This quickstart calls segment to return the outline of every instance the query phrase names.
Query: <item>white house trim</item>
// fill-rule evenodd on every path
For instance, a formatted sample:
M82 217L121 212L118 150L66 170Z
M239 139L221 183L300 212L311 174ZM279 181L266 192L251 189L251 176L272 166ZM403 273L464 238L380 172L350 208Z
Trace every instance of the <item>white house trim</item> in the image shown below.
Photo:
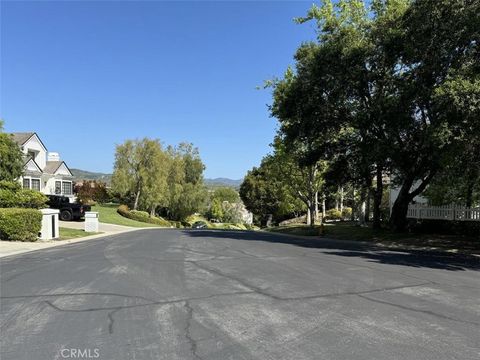
M35 173L42 174L43 172L39 166L32 158L28 159L24 166L25 172L28 173Z
M47 195L62 195L67 196L73 200L73 175L64 161L61 161L57 153L49 153L46 147L36 133L33 132L29 133L15 133L11 134L12 138L19 146L25 157L24 171L24 175L17 180L26 188L38 190Z

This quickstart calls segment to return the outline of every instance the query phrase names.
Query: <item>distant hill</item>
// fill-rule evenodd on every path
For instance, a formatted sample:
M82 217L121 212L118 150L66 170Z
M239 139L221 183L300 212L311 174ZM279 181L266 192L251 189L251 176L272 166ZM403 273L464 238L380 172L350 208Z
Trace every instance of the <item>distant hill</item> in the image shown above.
M226 178L216 178L212 179L205 179L204 181L207 186L212 187L223 187L221 186L230 187L234 187L232 188L238 189L240 186L243 180L241 179L237 180Z
M74 176L74 180L98 180L108 183L106 184L110 184L111 180L112 174L101 173L97 172L92 172L79 169L72 169L74 168L70 169Z
M105 182L110 185L112 174L102 173L98 172L94 172L78 169L73 169L73 168L69 170L71 170L74 176L74 180L99 180ZM209 187L223 187L221 186L232 187L238 189L242 181L241 179L237 180L226 178L220 178L208 179L208 178L204 180L206 185Z

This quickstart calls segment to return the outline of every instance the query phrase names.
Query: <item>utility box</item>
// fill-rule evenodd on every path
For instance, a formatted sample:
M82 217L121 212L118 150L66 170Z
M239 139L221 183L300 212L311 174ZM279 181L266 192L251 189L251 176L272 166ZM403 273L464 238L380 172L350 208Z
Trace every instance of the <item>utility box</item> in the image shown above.
M99 230L99 217L98 212L85 212L85 232L98 232Z
M50 240L59 238L59 209L39 209L42 214L42 219L40 237L41 240Z

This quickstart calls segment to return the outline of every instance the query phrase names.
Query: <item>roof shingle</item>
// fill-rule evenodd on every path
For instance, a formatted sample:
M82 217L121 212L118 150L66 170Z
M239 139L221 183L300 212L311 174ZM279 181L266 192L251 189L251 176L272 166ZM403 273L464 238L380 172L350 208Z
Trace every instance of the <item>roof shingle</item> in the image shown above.
M12 133L10 134L15 142L20 146L21 146L31 137L36 133L32 132L18 132L16 133Z
M55 174L55 173L61 165L62 165L63 161L47 161L46 164L45 168L43 170L44 173L51 174Z

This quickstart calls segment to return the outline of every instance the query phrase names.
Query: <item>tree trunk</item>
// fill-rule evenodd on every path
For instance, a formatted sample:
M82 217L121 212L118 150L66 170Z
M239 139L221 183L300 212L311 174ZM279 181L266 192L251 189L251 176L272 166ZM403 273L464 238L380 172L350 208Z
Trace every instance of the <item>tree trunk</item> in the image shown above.
M312 222L311 209L310 204L307 204L307 210L306 219L306 223L307 225L311 226Z
M407 223L407 218L408 206L411 200L409 196L409 192L410 186L404 184L401 189L396 200L395 201L392 208L392 212L390 218L390 225L392 229L396 232L401 232L405 230Z
M318 219L319 215L319 205L318 194L318 190L315 194L315 219Z
M343 214L344 204L344 191L343 187L340 187L340 210Z
M383 194L383 185L382 168L381 166L377 166L376 177L376 189L374 192L374 198L373 221L373 228L377 229L381 227L381 205Z
M150 215L151 217L155 217L155 210L156 206L154 205L153 204L150 210Z
M354 222L355 220L355 214L357 210L356 209L356 199L355 201L356 192L354 188L352 190L352 204L351 221Z
M360 196L359 216L358 215L359 221L359 225L362 226L367 226L366 221L366 203L367 193L367 189L364 185L361 189Z
M337 189L337 193L335 195L335 210L337 210L338 212L339 208L339 203L338 199L339 191L339 186Z
M371 200L371 187L368 187L366 199L366 204L365 217L365 221L367 224L370 220L370 216Z
M312 215L311 218L311 222L310 226L314 226L316 222L315 201L310 201L310 214Z
M326 197L324 193L322 196L322 215L324 219L326 216Z
M140 192L142 191L138 190L135 197L134 205L133 210L137 210L140 196Z
M429 175L423 179L419 187L414 190L411 193L410 190L414 182L415 177L411 175L407 177L404 181L402 185L399 193L392 208L392 212L390 218L390 225L391 229L397 232L400 232L405 230L407 222L408 205L415 197L423 192L435 174L435 170L431 170Z

